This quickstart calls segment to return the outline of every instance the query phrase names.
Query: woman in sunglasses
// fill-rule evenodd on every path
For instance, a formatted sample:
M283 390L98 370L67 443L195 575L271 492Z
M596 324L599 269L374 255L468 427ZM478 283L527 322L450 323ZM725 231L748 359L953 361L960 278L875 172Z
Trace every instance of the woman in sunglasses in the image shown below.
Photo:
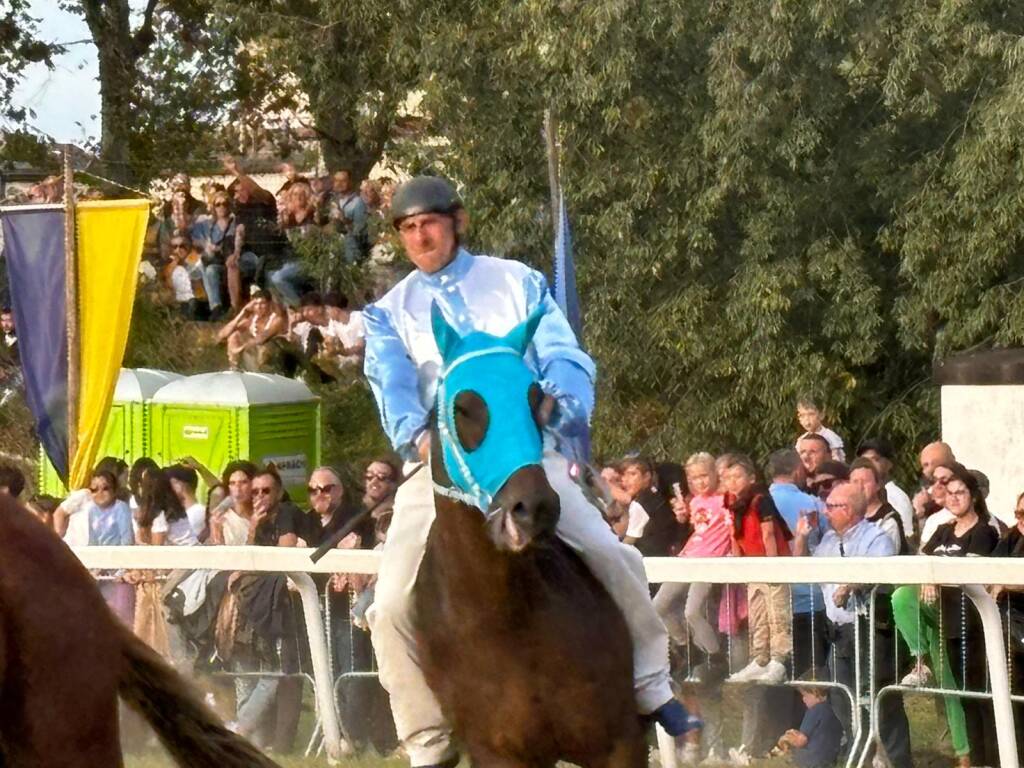
M131 511L126 502L118 498L118 477L108 469L95 469L91 476L89 486L90 499L87 508L89 546L128 546L136 544ZM135 594L135 586L126 582L124 571L98 571L93 573L99 580L99 588L112 611L131 628L133 623Z
M919 518L920 530L920 537L919 550L923 553L926 546L940 525L950 522L953 518L951 512L946 508L947 492L947 485L953 477L953 463L944 463L936 466L933 471L930 483L926 490L932 502L931 509L935 510L923 518Z

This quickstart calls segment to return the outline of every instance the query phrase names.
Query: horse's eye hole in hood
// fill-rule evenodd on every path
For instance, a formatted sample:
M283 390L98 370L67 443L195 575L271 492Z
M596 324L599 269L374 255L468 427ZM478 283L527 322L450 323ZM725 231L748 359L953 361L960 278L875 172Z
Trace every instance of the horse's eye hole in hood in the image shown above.
M454 417L456 433L459 441L465 451L471 452L480 446L486 435L489 424L489 413L487 405L477 393L471 390L464 390L457 395L454 400Z
M544 394L542 389L539 384L535 383L530 385L528 392L528 402L533 418L539 429L543 429L542 419L540 410L544 399Z

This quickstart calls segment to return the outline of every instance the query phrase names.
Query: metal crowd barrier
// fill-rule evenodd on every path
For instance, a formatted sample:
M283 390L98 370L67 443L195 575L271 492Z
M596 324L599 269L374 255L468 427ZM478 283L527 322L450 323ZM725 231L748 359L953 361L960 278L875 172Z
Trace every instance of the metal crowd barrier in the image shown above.
M996 603L980 585L1024 586L1024 568L1013 558L952 558L917 556L898 556L874 558L647 558L644 563L651 582L732 584L737 583L914 585L929 584L964 585L982 620L1001 768L1019 768L1002 623ZM88 568L197 569L285 572L297 586L302 602L313 665L317 707L329 760L335 760L342 756L343 739L334 694L334 684L319 596L309 573L376 573L380 553L369 550L334 550L315 564L308 558L312 550L294 548L204 546L196 547L85 547L74 550ZM893 688L889 686L877 691L870 687L871 719L869 732L860 739L865 745L854 751L858 765L862 764L873 735L877 733L877 699ZM662 760L674 760L674 750L670 739L659 732Z

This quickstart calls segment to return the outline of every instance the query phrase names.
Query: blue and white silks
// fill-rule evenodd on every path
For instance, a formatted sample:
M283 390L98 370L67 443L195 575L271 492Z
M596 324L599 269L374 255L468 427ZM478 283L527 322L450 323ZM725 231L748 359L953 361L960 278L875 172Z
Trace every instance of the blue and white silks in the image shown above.
M436 303L448 324L462 336L478 330L502 338L537 310L542 316L525 358L528 367L535 372L544 391L558 399L558 421L553 425L562 436L570 440L586 433L594 403L595 365L581 348L567 320L553 299L543 274L519 262L472 254L461 248L452 262L434 274L414 271L378 301L365 307L366 348L365 371L380 410L382 426L397 451L406 459L416 459L415 441L428 426L429 413L434 403L442 358L431 327L431 305Z

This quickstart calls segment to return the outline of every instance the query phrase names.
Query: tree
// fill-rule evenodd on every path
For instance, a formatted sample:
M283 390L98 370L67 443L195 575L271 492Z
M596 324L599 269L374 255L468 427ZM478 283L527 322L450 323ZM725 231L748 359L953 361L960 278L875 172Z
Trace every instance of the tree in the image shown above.
M359 180L380 160L393 137L402 105L416 85L419 68L406 14L415 10L400 0L294 0L290 2L218 0L219 21L239 39L247 42L247 60L252 67L249 82L254 86L248 98L257 102L270 96L277 106L307 107L327 165L330 169L347 168Z
M887 433L909 450L937 431L935 392L928 384L932 356L985 339L1016 340L1024 330L1016 285L1020 183L1020 11L997 2L950 8L909 3L822 0L807 5L677 2L665 5L537 0L518 4L447 3L443 10L426 5L414 24L427 38L420 47L428 131L447 140L413 150L410 165L443 169L461 182L477 223L470 238L482 248L547 264L550 246L540 125L544 108L555 107L562 123L562 172L577 242L587 344L601 366L596 446L610 455L635 446L677 457L692 449L746 449L760 455L795 438L794 403L801 392L818 395L852 443L869 433Z
M101 133L98 150L105 174L121 183L137 183L168 167L186 167L190 156L208 154L216 148L216 127L224 122L233 102L234 68L226 66L232 59L236 42L218 29L207 28L211 8L208 0L148 0L137 15L128 0L61 0L61 9L84 17L97 51L101 102ZM133 28L133 16L139 16Z
M39 39L36 21L30 14L28 0L8 0L5 9L0 14L0 105L0 119L20 125L29 115L29 111L14 104L11 99L12 93L19 82L26 67L35 63L42 63L52 69L54 56L61 48Z

